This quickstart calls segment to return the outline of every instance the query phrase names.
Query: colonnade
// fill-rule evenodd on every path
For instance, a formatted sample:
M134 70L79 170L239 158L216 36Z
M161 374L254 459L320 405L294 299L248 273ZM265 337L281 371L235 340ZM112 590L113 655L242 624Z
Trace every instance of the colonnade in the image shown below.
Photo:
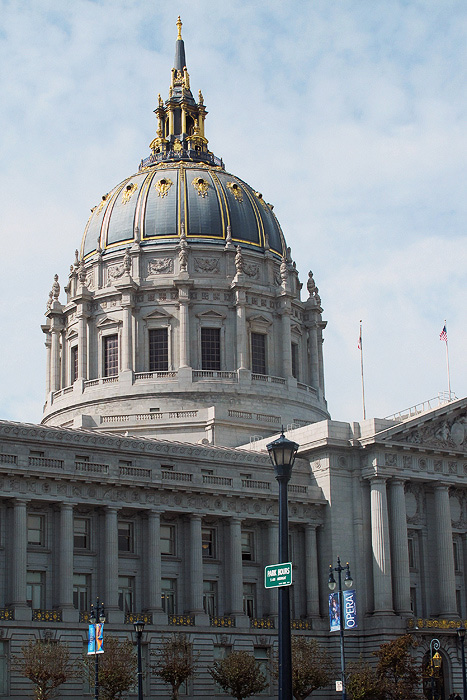
M404 487L404 480L397 478L392 479L377 476L370 478L371 527L371 538L373 566L373 577L374 613L380 615L396 614L403 615L411 615L410 592L410 575L408 549L407 517ZM428 614L443 617L457 617L456 586L451 517L449 499L449 485L438 482L433 487L435 521L432 525L435 548L436 570L430 580L430 589L434 592L433 599L437 601L437 609L429 610ZM390 503L388 508L388 492Z
M93 598L98 592L110 614L118 611L118 575L126 572L119 570L118 522L119 508L112 506L103 506L103 537L96 531L88 557L89 573L94 572ZM140 553L141 598L136 601L138 609L153 613L162 613L161 600L161 578L164 574L161 552L161 511L149 509L145 512L139 509L139 521L144 533L144 549ZM243 615L243 599L244 567L249 563L242 560L242 518L235 516L220 519L225 524L223 549L214 560L219 567L216 575L225 585L225 608L221 615ZM188 540L185 546L187 557L181 562L178 574L186 581L184 599L179 601L179 613L203 614L203 582L206 572L202 544L202 514L179 514L188 523L183 532ZM74 537L74 505L67 502L59 502L59 527L56 558L52 551L51 560L55 569L49 573L59 583L54 589L52 607L67 610L73 610ZM28 535L27 524L28 501L24 499L12 499L13 511L14 542L6 574L11 582L10 594L6 602L16 608L27 608ZM304 524L305 545L307 550L304 595L307 617L319 617L319 602L317 573L318 567L316 524ZM278 553L278 522L268 522L266 526L264 554L258 556L258 564L275 563ZM264 598L263 615L277 615L277 596L270 595ZM258 587L263 587L262 566L257 573Z

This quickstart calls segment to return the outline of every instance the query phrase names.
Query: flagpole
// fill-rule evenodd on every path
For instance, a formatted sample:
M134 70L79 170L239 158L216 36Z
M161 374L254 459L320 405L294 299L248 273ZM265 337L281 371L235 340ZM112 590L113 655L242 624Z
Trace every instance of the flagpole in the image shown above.
M448 386L448 390L449 402L451 399L451 390L450 373L449 360L448 343L447 330L446 319L444 323L444 327L446 330L446 336L445 340L446 348L446 358L447 370Z
M360 327L359 344L361 364L361 372L362 394L363 416L364 421L366 419L365 396L364 381L363 355L362 327L362 320L360 320Z

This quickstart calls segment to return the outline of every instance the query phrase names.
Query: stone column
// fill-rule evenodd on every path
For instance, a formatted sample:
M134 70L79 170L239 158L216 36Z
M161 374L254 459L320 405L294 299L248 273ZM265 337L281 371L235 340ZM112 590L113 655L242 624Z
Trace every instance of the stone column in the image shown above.
M318 345L318 363L319 383L319 387L320 397L324 397L325 395L324 365L323 356L323 340L322 331L326 324L321 322L318 328L318 339L317 337Z
M68 503L61 503L60 508L60 531L59 536L60 540L59 551L59 571L60 575L59 584L59 607L63 610L73 610L73 546L74 542L73 537L73 506Z
M393 614L391 566L386 485L386 479L374 476L371 480L371 519L373 566L374 606L375 614L385 615Z
M229 556L229 595L230 599L228 607L231 615L243 615L243 568L241 544L241 518L231 518L229 524L229 548L228 552Z
M50 387L51 391L56 391L60 389L60 379L61 375L60 358L60 338L61 332L59 328L52 328L51 333L51 378Z
M441 617L457 617L456 591L452 534L451 517L449 499L449 488L447 484L437 484L434 488L435 520L434 526L435 530L438 592L439 609L437 614Z
M146 568L146 602L145 607L150 612L162 613L161 596L161 557L160 534L160 513L152 510L147 513L147 540L145 549L144 560Z
M310 359L310 385L318 391L319 389L319 364L318 341L317 326L315 325L308 329L309 337Z
M292 377L292 362L291 339L290 314L289 301L284 301L287 305L282 311L282 376L287 377Z
M246 323L245 300L245 292L242 290L237 290L236 297L237 297L236 312L237 321L236 325L237 339L237 365L238 369L246 369L248 365L247 329Z
M390 510L391 554L393 581L394 604L395 612L401 615L411 615L410 588L410 578L408 548L407 521L405 499L404 480L395 478L389 482L390 494Z
M203 613L203 569L202 546L201 519L200 515L195 514L190 516L190 579L188 587L190 597L189 604L189 609L191 613Z
M131 299L125 297L122 301L123 322L122 329L122 371L132 371L132 308Z
M314 618L319 617L319 588L318 565L317 540L316 535L317 525L309 523L305 526L305 571L306 593L306 613L308 618Z
M48 395L51 390L51 333L47 332L45 343L46 351L46 396L48 399Z
M27 501L19 499L14 499L13 524L14 541L11 549L12 563L12 590L11 602L15 609L15 617L18 619L25 619L25 613L29 613L26 597L27 550Z
M277 563L279 563L278 553L279 549L278 522L268 522L267 539L267 565ZM278 598L277 589L273 588L266 591L268 608L268 614L271 616L277 616L278 612Z
M180 288L179 291L179 320L180 328L179 326L180 337L179 341L180 345L180 352L179 367L189 367L189 312L188 305L189 303L187 291Z
M105 508L105 544L104 548L105 598L99 596L104 603L106 611L118 611L118 513L117 508L111 507ZM115 618L115 613L111 618L113 622Z
M83 380L87 379L87 318L82 308L78 316L78 368L77 379Z

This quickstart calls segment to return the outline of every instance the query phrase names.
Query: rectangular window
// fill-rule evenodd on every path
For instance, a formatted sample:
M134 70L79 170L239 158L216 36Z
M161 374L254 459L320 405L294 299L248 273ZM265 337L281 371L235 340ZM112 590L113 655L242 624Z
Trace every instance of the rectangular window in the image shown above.
M90 606L90 574L75 574L73 576L73 607L81 612L88 611Z
M161 579L161 604L162 608L166 614L171 615L176 614L176 581L172 579Z
M75 382L78 376L78 347L74 345L71 349L70 359L71 371L71 385Z
M0 642L0 696L7 696L8 692L8 642Z
M118 375L118 336L116 333L115 335L104 336L104 356L103 360L104 370L104 377L114 376Z
M202 528L202 549L203 557L210 558L215 558L216 554L216 532L214 528Z
M36 571L27 571L26 578L26 594L28 606L34 609L45 609L45 576L44 572Z
M126 521L118 521L118 546L119 552L134 553L134 523Z
M251 333L251 351L252 373L265 375L267 373L266 368L266 336L263 334L255 333Z
M161 551L161 554L174 556L176 551L175 544L175 526L165 524L161 524L160 527Z
M298 380L299 378L299 361L298 344L292 342L291 347L291 352L292 372L292 376Z
M256 616L255 583L243 583L243 606L244 614L251 618L255 618Z
M74 517L74 549L83 549L90 550L90 519L81 517Z
M45 546L45 516L43 515L29 513L27 516L28 545L39 546Z
M254 647L254 655L255 659L259 664L260 671L264 674L268 683L270 683L270 664L269 660L270 656L270 651L268 647ZM260 694L269 694L269 689L265 688Z
M454 566L455 572L460 572L461 570L459 554L459 544L455 539L453 542L453 548Z
M417 569L417 563L416 540L416 536L412 534L409 534L408 539L408 547L409 569Z
M134 577L120 576L118 578L118 591L119 609L127 613L134 612Z
M245 561L254 561L254 533L250 531L242 531L241 536L242 560Z
M417 616L417 601L416 588L411 586L410 591L410 596L411 608L412 612L415 617Z
M168 331L165 327L161 329L153 329L149 330L149 371L153 372L158 371L168 371Z
M220 346L220 329L214 328L201 328L201 368L204 370L210 370L217 371L221 369Z
M208 615L213 617L217 615L217 582L213 581L203 581L203 604L204 612Z

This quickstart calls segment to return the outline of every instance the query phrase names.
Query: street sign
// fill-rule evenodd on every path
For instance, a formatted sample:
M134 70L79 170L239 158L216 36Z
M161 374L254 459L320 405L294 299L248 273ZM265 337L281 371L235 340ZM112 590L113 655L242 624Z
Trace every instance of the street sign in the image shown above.
M342 692L343 688L343 682L340 680L339 680L335 682L335 690L338 692Z
M265 567L265 588L268 588L284 586L288 586L292 584L292 561L287 563L283 563L271 565Z

